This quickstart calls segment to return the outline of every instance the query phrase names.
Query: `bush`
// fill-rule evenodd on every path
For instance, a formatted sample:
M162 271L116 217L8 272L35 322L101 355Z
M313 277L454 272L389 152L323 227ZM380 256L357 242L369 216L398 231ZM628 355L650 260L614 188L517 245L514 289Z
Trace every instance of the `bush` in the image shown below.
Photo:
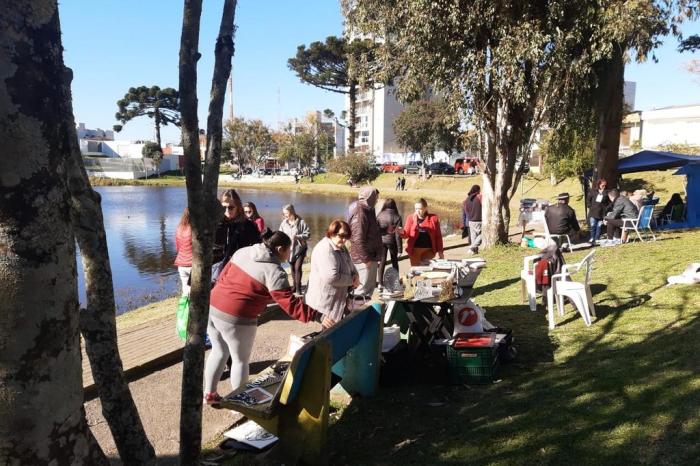
M330 172L342 174L346 176L356 183L369 182L375 179L379 173L377 169L373 166L374 158L372 155L361 153L355 153L329 160L325 165Z

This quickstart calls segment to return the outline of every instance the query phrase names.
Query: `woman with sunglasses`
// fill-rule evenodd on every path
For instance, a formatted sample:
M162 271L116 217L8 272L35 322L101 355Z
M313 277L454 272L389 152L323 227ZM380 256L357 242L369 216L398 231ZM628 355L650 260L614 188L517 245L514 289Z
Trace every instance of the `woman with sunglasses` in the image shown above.
M216 230L213 250L212 267L212 282L216 281L220 272L235 252L244 247L259 243L261 242L260 234L255 224L246 218L244 214L241 199L235 190L230 189L223 192L220 198L221 204L224 209L224 216Z
M265 229L265 223L263 218L259 214L257 210L256 205L252 202L246 202L243 206L244 215L251 221L255 224L260 234L262 234Z
M343 220L333 220L326 231L326 236L315 245L311 257L311 268L306 296L306 303L313 308L336 323L342 318L346 308L349 289L359 287L359 276L345 244L351 233L350 226Z

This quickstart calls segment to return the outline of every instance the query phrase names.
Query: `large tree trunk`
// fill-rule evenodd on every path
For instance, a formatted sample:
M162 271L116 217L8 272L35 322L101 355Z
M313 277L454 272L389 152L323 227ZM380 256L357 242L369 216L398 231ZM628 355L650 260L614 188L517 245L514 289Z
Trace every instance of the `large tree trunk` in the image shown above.
M351 80L349 86L349 121L347 126L349 134L348 149L348 153L353 153L355 149L355 139L356 117L357 86L357 82L355 80Z
M231 70L231 59L233 55L233 37L236 0L225 0L215 51L215 63L207 128L207 146L204 179L200 176L196 86L201 0L186 0L184 12L180 54L180 90L183 138L186 157L186 169L188 200L192 223L193 236L193 266L191 280L190 306L187 341L184 352L180 433L180 459L182 464L197 464L201 448L202 386L204 355L204 340L208 317L212 253L214 229L221 214L221 207L216 198L222 142L222 122L226 83Z
M624 50L619 44L614 47L612 57L601 65L598 72L599 86L597 98L598 128L596 146L596 160L595 179L605 179L609 186L616 186L618 179L618 162L621 124L623 116L624 93Z
M123 374L123 367L117 344L116 316L112 276L99 194L91 188L78 146L74 120L71 114L66 130L69 134L70 155L66 171L68 186L71 197L71 215L74 233L80 249L83 266L88 306L80 311L80 328L85 341L85 347L90 363L93 377L98 388L103 414L110 428L121 459L124 464L155 465L155 452L146 435L138 412ZM71 102L70 82L66 79L64 91L66 101ZM71 70L66 70L68 76Z
M0 116L0 200L0 300L2 307L0 318L0 458L1 464L108 464L88 427L83 406L83 400L75 245L70 220L69 194L66 187L64 173L66 161L70 154L71 106L64 93L66 74L63 62L57 3L51 0L3 2L0 12L0 100L3 104Z
M160 151L161 150L162 153L161 131L160 133L161 121L161 117L160 112L158 106L155 107L154 118L155 130L156 142Z

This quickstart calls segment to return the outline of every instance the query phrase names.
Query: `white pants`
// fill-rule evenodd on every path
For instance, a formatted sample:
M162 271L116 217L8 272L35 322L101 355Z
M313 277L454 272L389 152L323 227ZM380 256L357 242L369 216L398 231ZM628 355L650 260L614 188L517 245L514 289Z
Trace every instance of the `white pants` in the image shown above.
M354 264L358 272L360 284L358 288L353 291L355 295L370 297L372 296L376 287L377 271L378 265L376 261L374 261L367 263L358 263Z
M257 329L257 325L245 325L235 324L210 316L207 331L212 344L212 348L205 365L204 374L204 393L216 392L218 383L223 373L229 354L232 359L230 374L230 380L233 391L248 382L249 374L249 363Z
M188 295L189 297L190 291L190 287L189 283L192 267L188 267L178 266L178 272L182 285L182 295Z

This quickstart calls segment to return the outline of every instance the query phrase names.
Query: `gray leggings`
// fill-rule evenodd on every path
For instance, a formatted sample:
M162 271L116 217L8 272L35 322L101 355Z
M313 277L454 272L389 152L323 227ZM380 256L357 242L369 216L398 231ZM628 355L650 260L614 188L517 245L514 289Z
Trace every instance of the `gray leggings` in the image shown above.
M224 370L229 354L232 360L230 374L230 381L234 391L248 381L249 373L249 362L258 325L245 325L230 323L215 317L210 316L207 331L212 344L212 348L205 365L204 376L204 393L217 392L217 386Z

